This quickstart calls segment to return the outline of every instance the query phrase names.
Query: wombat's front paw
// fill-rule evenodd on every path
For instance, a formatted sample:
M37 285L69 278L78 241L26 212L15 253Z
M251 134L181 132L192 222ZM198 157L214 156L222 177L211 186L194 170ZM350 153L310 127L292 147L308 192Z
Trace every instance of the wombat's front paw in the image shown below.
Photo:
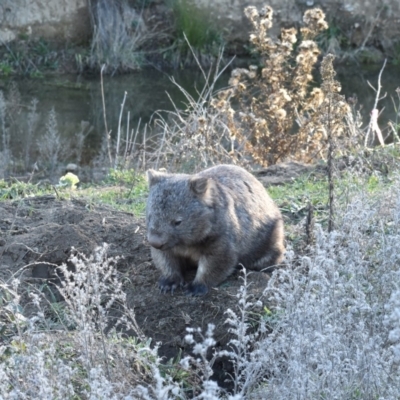
M161 277L159 281L159 287L162 293L166 293L170 291L171 291L172 294L177 288L182 286L183 284L182 280L180 278L162 277Z
M186 295L193 296L201 296L205 295L208 291L208 289L207 285L200 283L191 283L186 287L185 291Z

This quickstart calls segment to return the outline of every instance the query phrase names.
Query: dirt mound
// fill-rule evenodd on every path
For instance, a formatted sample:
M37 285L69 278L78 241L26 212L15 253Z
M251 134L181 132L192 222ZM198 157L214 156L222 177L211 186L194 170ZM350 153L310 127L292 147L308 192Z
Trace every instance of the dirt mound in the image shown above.
M209 323L215 324L215 338L220 346L224 346L228 340L228 328L224 323L226 317L225 312L228 308L237 309L237 295L241 282L238 274L233 275L224 283L204 297L198 298L185 296L183 292L178 292L173 295L160 293L157 286L159 274L151 263L150 252L145 240L145 220L136 218L131 214L93 205L87 200L58 200L52 195L0 203L0 278L9 279L13 274L25 280L32 281L43 279L50 280L54 278L56 266L67 262L72 247L87 255L104 242L109 243L109 256L122 256L117 265L119 271L126 277L129 283L126 287L129 305L135 310L138 323L146 335L152 338L154 342L162 342L159 354L169 359L176 356L181 350L183 355L191 349L183 342L187 327L200 327L205 331ZM252 272L249 277L251 283L250 290L256 298L260 297L268 281L268 274Z

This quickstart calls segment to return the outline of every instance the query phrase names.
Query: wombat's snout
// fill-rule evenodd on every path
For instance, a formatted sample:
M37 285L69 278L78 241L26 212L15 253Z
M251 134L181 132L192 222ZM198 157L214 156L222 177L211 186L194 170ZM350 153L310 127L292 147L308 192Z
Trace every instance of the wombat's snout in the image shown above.
M164 245L165 245L165 241L161 236L154 234L149 234L148 237L148 243L153 247L156 249L157 249L161 250Z

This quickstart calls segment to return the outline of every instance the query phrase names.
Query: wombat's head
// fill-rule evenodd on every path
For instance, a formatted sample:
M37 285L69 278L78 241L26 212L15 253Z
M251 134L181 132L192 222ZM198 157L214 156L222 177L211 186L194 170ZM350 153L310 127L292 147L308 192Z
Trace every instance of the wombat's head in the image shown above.
M209 178L179 174L170 174L149 170L147 174L149 183L149 194L146 211L146 220L149 244L158 250L167 250L177 246L190 246L201 242L210 234L214 213L215 182Z

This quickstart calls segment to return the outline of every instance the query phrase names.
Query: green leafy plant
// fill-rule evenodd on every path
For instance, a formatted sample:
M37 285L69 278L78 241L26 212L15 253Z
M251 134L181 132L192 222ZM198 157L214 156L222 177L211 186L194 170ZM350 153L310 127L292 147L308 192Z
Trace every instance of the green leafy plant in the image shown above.
M222 45L222 37L213 25L212 19L206 9L197 6L193 0L171 0L171 6L173 13L175 28L175 39L172 51L166 54L166 58L170 57L174 65L182 67L194 64L196 63L195 58L199 60L202 65L209 64L218 56L219 49Z

